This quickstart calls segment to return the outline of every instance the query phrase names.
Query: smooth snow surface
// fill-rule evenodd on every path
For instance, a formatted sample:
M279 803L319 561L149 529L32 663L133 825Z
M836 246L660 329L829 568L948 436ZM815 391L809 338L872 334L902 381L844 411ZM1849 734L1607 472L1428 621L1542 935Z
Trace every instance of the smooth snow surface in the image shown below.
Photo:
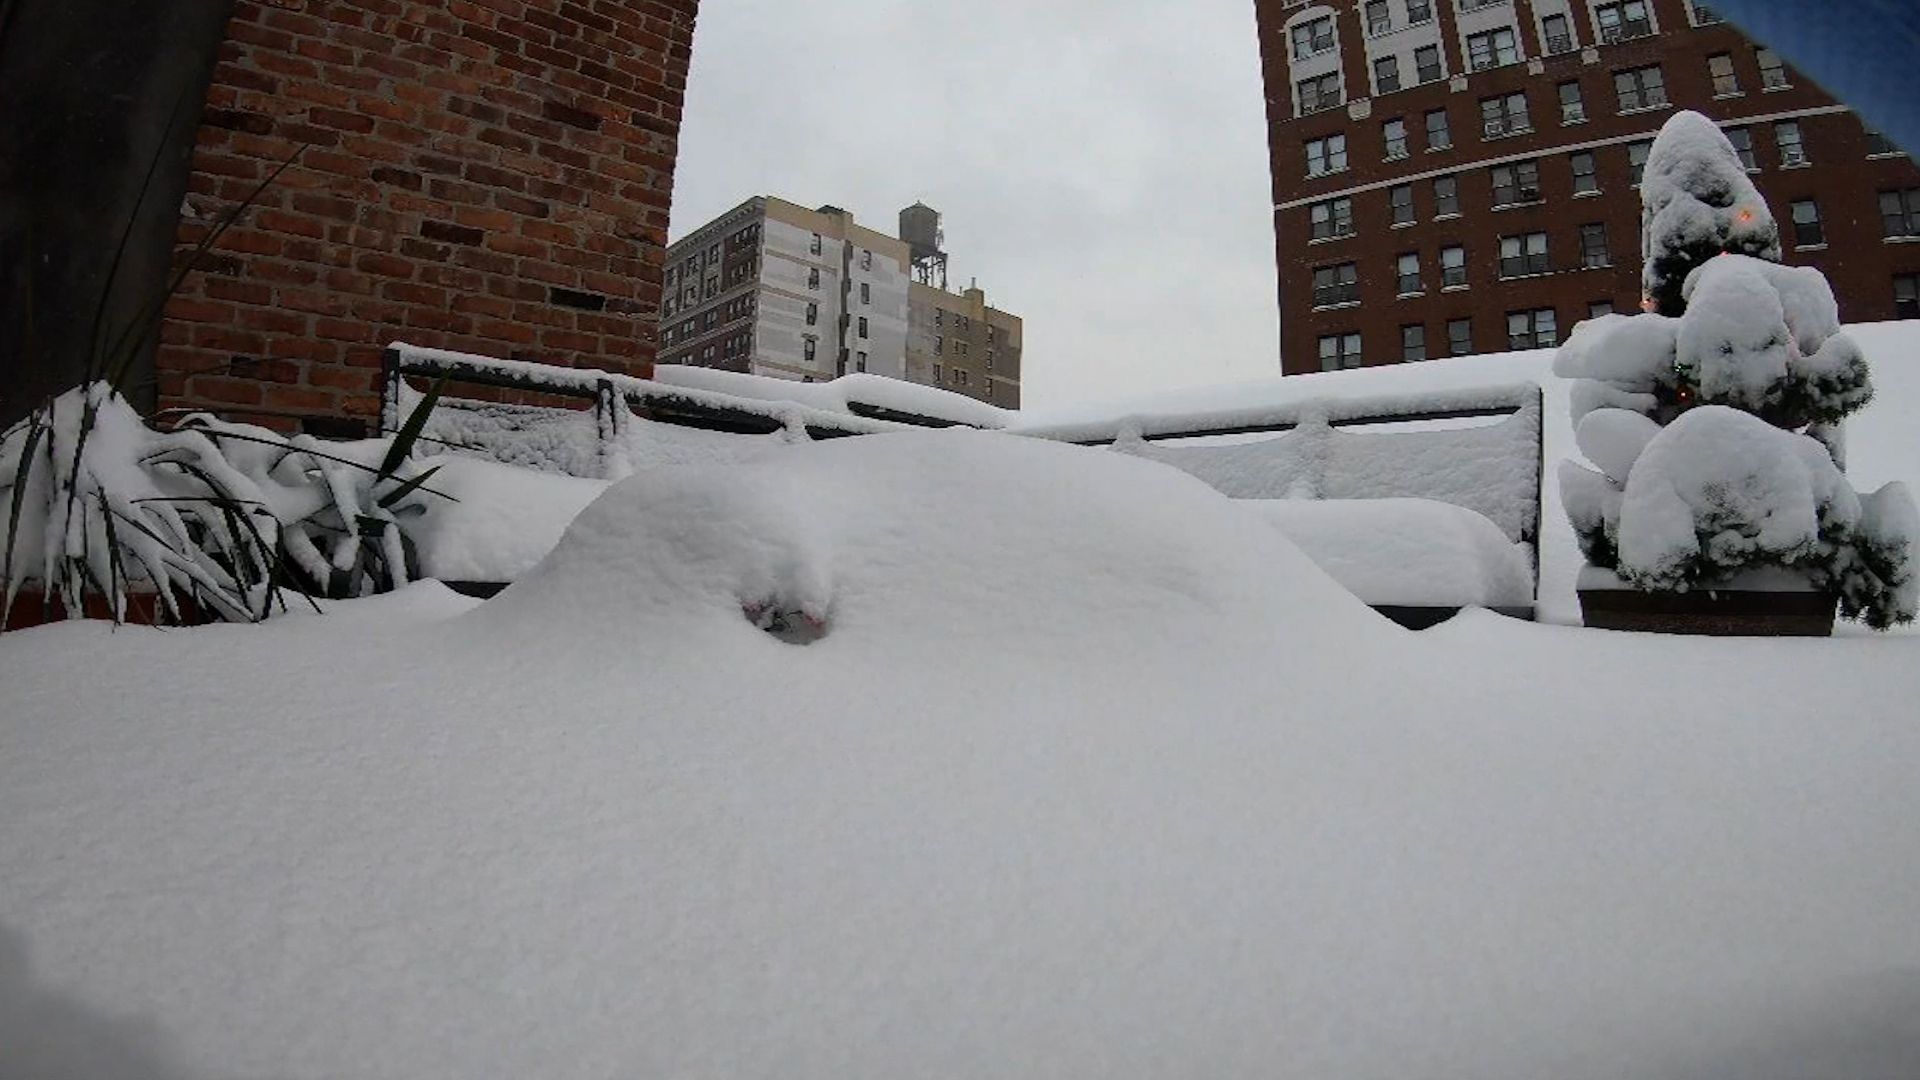
M431 503L417 521L407 523L408 532L417 545L422 575L446 581L510 582L535 566L554 548L569 523L609 487L607 481L552 474L462 455L448 455L432 459L439 468L432 481L435 488L452 498Z
M1360 499L1356 500L1249 500L1242 504L1273 523L1323 570L1361 599L1375 605L1531 607L1535 601L1530 549L1512 541L1481 514L1461 507L1423 499Z
M1540 627L1473 612L1424 635L1398 631L1333 583L1257 515L1175 470L1119 454L960 431L808 444L750 465L659 468L610 488L535 571L468 615L436 585L260 626L161 632L75 623L0 637L0 1075L43 1077L319 1080L567 1077L1192 1077L1529 1080L1895 1080L1920 1054L1920 735L1914 638L1695 642ZM793 646L753 627L742 610L763 601L823 619L824 638Z

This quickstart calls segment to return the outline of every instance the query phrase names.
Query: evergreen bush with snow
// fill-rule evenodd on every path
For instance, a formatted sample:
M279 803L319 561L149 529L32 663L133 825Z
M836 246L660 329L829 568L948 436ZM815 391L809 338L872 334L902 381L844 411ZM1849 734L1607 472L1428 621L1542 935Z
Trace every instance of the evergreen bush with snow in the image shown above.
M1836 593L1844 613L1879 628L1913 620L1920 601L1913 556L1920 520L1906 486L1895 483L1863 498L1846 482L1841 422L1873 396L1865 357L1840 326L1838 305L1824 276L1814 269L1780 266L1779 230L1731 144L1710 119L1685 111L1668 122L1650 152L1643 185L1644 314L1606 316L1579 325L1554 361L1556 374L1577 380L1572 397L1577 444L1595 468L1562 462L1562 498L1589 562L1646 591L1726 587L1745 571L1774 566L1794 571L1812 588Z

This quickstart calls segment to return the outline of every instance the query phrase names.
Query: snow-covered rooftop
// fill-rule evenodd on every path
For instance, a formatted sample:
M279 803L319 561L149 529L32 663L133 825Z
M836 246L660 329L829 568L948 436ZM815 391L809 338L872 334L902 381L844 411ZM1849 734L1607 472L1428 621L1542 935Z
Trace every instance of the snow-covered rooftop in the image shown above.
M599 1077L1081 1077L1904 1080L1920 1054L1920 727L1920 638L1688 641L1574 630L1471 613L1424 635L1399 631L1321 573L1266 520L1187 475L1124 454L960 429L797 444L745 463L644 469L590 506L537 568L478 609L433 584L262 625L165 631L71 624L0 636L0 1075L164 1080ZM756 630L742 606L821 620L827 636L801 647Z

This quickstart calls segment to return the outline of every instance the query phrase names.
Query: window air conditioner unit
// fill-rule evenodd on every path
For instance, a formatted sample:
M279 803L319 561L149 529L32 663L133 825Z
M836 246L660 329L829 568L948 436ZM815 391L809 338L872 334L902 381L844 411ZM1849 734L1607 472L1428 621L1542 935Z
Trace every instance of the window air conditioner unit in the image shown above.
M1529 202L1541 200L1541 191L1536 187L1523 187L1519 189L1519 199L1523 202Z
M1496 61L1492 58L1480 58L1472 60L1471 64L1472 70L1476 72L1490 70L1496 66Z
M1506 128L1504 123L1500 121L1487 121L1484 125L1484 135L1488 138L1496 138L1506 134Z
M1602 41L1607 44L1620 44L1624 39L1624 29L1618 25L1602 28L1601 37Z
M1805 164L1807 160L1803 151L1796 149L1784 149L1781 156L1783 166L1796 166Z

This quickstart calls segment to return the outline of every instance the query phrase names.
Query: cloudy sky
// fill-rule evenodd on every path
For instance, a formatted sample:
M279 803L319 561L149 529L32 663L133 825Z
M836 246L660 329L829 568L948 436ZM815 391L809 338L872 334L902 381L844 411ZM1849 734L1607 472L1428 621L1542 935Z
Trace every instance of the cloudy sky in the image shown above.
M863 223L893 233L898 210L919 199L943 212L953 284L977 278L992 303L1025 319L1024 404L1034 406L1277 374L1277 320L1261 82L1252 2L1230 0L705 0L699 14L672 216L675 239L755 193L847 208Z

